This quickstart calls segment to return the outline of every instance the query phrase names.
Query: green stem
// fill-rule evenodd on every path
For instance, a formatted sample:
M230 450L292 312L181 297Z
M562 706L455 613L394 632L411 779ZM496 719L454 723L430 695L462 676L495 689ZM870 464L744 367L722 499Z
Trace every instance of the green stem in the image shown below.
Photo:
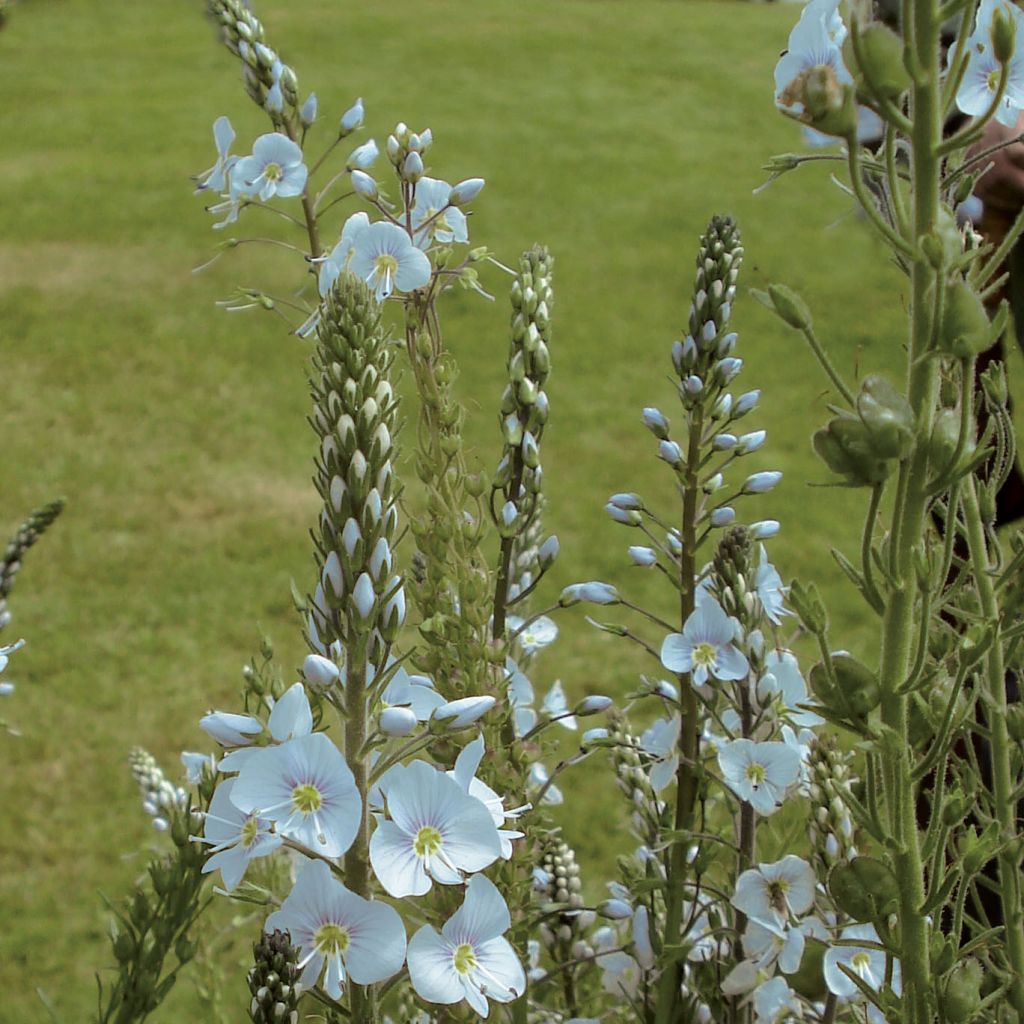
M1016 824L1016 802L1013 798L1013 784L1011 770L1011 746L1006 723L1007 707L1003 653L1000 635L1000 610L993 582L984 526L979 509L976 481L972 475L963 486L963 508L974 580L984 620L995 633L986 655L983 683L987 692L986 711L990 733L989 741L994 809L1004 845L998 857L999 884L1008 959L1012 975L1010 994L1016 1013L1024 1020L1024 914L1018 858L1015 852Z
M365 899L371 898L369 853L369 817L368 810L369 776L366 755L364 748L367 735L365 645L360 639L346 651L347 676L345 691L346 706L345 735L346 758L361 800L361 818L354 842L344 857L345 883L350 890ZM358 1024L374 1024L377 1020L376 992L372 987L352 984L350 990L352 1020Z
M696 766L699 752L699 727L696 695L688 674L680 677L681 722L678 745L679 756L674 827L677 834L670 851L666 885L666 914L664 943L673 944L679 940L687 871L687 843L677 835L691 828L697 790ZM696 551L696 532L700 487L698 475L703 424L703 412L699 407L692 415L689 425L686 471L683 483L683 508L681 525L680 584L680 620L682 629L695 607ZM676 1018L680 992L681 967L676 959L662 970L657 996L656 1024L671 1024Z

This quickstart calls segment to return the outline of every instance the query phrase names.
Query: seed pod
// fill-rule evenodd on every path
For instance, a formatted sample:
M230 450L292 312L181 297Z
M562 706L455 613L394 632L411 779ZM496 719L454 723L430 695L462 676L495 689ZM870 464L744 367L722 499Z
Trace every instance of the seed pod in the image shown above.
M988 316L983 301L968 283L961 279L947 286L943 306L942 320L939 333L939 348L942 352L961 359L971 358L986 350L993 343Z

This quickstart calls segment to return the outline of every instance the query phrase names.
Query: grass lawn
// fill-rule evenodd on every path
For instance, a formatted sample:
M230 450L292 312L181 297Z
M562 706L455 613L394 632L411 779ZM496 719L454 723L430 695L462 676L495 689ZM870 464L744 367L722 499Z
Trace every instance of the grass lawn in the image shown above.
M48 1019L34 987L44 989L65 1021L84 1021L94 1000L93 970L107 963L106 915L97 891L118 895L139 870L150 832L124 761L129 746L139 742L175 771L178 751L203 744L196 720L209 706L233 707L240 669L266 630L288 672L304 654L287 582L311 577L307 529L316 512L304 373L307 350L273 315L223 314L212 305L236 284L299 279L294 266L244 247L194 277L217 239L187 177L213 163L210 123L230 113L242 152L266 123L241 92L236 63L216 44L199 2L23 0L0 39L5 75L0 217L0 421L4 453L0 519L10 531L28 509L57 494L68 498L66 515L29 559L12 599L15 620L4 636L30 640L8 672L20 685L3 709L24 735L2 738L0 865L0 1021L22 1024ZM826 478L807 441L826 414L824 380L800 340L741 292L779 279L802 291L845 373L901 367L903 283L821 166L801 170L754 197L768 155L800 148L799 132L773 112L771 70L797 12L790 6L626 0L393 0L385 5L270 0L257 7L272 43L299 72L301 92L317 89L327 140L333 120L360 94L378 142L397 120L434 129L433 172L452 181L479 174L489 181L471 222L472 237L508 260L539 239L556 253L557 314L545 459L550 528L563 542L548 594L577 579L609 579L642 600L661 601L653 575L628 567L628 536L601 511L610 492L636 489L653 503L671 500L671 482L638 418L644 404L673 409L668 350L685 319L696 240L712 212L732 212L744 229L747 255L735 317L746 367L741 389L761 387L764 398L749 427L767 426L770 441L751 468L784 470L779 491L746 506L744 516L784 522L773 556L785 576L814 577L832 601L836 644L871 653L870 625L828 556L830 544L856 550L863 494L808 486ZM495 305L461 292L443 304L480 466L493 466L499 444L494 408L503 381L508 309L501 275L484 280L501 292ZM625 693L645 667L633 651L591 630L575 611L562 618L562 640L538 662L542 682L559 675L571 692ZM617 850L612 779L571 785L566 832L595 879ZM155 1020L186 1020L194 999L186 982ZM253 210L239 233L268 230Z

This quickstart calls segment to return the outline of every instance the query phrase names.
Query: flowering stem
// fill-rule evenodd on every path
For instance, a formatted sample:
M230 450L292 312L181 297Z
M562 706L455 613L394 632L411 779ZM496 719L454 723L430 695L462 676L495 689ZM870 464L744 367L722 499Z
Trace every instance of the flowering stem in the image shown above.
M502 537L499 559L499 563L494 596L492 638L496 644L504 638L509 587L511 582L510 573L513 550L516 534L513 533ZM519 496L524 470L521 448L515 448L513 455L513 469L510 493L515 496Z
M1003 842L998 858L999 886L1006 940L1006 950L1012 977L1010 996L1018 1015L1024 1018L1024 915L1018 859L1015 849L1017 804L1012 793L1011 748L1006 721L1007 708L1004 658L1000 634L1000 610L992 579L989 556L974 477L969 476L963 488L963 509L971 561L974 567L974 579L984 620L994 633L985 658L984 685L988 695L986 700L994 807Z
M686 469L683 484L683 508L681 525L680 582L680 631L695 609L696 547L696 530L700 489L698 476L701 437L703 432L703 410L699 405L689 418ZM690 829L696 799L697 781L695 768L699 753L699 726L696 694L687 673L680 676L681 723L678 743L679 757L674 828L677 834ZM682 917L687 867L687 843L677 836L671 848L666 883L666 915L664 941L672 945L678 941ZM655 1024L669 1024L677 1018L676 1008L680 995L680 966L677 959L663 969L659 984Z
M938 377L936 360L919 358L931 344L931 313L928 300L935 273L923 257L918 256L911 265L912 315L908 362L908 399L918 418L914 449L901 463L897 495L892 514L892 573L895 582L883 618L880 675L882 723L899 737L885 753L884 785L890 832L895 844L891 858L900 889L900 940L904 990L904 1019L910 1024L931 1024L931 1006L932 990L928 923L922 911L925 900L924 875L916 817L916 788L912 779L907 698L899 692L910 668L916 597L912 556L926 527L928 450L937 400ZM917 68L912 94L913 130L912 136L913 236L918 240L935 229L939 211L939 148L942 137L939 54L939 26L936 0L912 0L907 42ZM909 248L903 239L899 252L906 254Z

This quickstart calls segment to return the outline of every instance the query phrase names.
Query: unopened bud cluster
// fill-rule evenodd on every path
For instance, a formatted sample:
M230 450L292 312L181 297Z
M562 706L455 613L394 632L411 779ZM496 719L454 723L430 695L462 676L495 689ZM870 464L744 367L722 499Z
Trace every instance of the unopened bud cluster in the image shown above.
M249 1012L253 1024L298 1024L298 979L301 972L298 967L299 949L292 944L289 933L276 930L270 934L264 933L253 946L253 964L248 973L247 980L252 997Z
M854 781L851 771L851 755L840 750L831 734L821 733L816 735L809 752L808 767L811 813L809 821L809 837L812 849L827 868L839 863L851 860L857 856L853 823L843 797Z
M565 909L553 916L545 917L539 928L540 938L556 963L591 955L583 936L595 922L595 913L585 910L579 866L572 848L556 836L549 836L545 841L538 874L544 885L539 894L544 902L561 906Z
M544 387L550 371L549 347L553 298L552 281L552 259L545 248L539 246L522 255L518 276L511 289L512 317L508 367L508 382L502 395L500 417L505 449L493 483L492 513L502 536L515 536L532 516L537 496L541 490L540 440L548 417L548 400Z
M432 144L432 131L428 127L419 133L411 131L404 122L399 122L385 143L385 150L388 158L398 171L403 180L415 183L424 173L423 157Z
M317 545L319 576L308 621L310 645L323 657L337 639L347 647L362 640L370 657L395 640L405 618L405 601L400 578L392 574L392 546L398 520L392 463L394 434L397 423L397 404L390 378L392 359L379 308L366 285L352 275L342 274L327 299L320 324L311 385L314 408L312 423L322 443L314 482L323 501Z
M700 242L693 298L689 313L686 337L674 344L672 353L675 370L680 379L680 393L685 405L698 404L709 389L725 387L739 371L742 362L731 355L736 342L736 334L728 331L737 278L743 255L739 230L732 218L715 216Z
M731 527L720 540L713 559L712 578L716 597L725 612L743 624L751 626L760 619L760 610L756 596L755 569L752 562L749 531L745 526Z
M62 511L64 507L64 500L58 499L47 504L36 510L23 522L9 542L0 563L0 631L10 622L10 614L7 608L7 597L11 591L25 554L36 542Z
M244 0L208 0L207 8L211 17L219 27L223 44L242 61L246 91L252 100L272 113L280 113L285 105L293 109L298 105L298 85L294 70L281 62L276 52L265 43L265 33L261 22L251 12Z
M608 715L608 734L617 784L632 807L632 824L637 835L645 839L657 830L658 824L652 817L661 805L651 785L649 776L644 767L639 738L628 730L625 719L618 711Z
M188 806L188 794L183 788L177 787L168 780L154 757L142 748L134 747L129 754L129 763L132 774L141 792L143 809L153 820L154 827L159 831L167 831L176 812L185 810Z

